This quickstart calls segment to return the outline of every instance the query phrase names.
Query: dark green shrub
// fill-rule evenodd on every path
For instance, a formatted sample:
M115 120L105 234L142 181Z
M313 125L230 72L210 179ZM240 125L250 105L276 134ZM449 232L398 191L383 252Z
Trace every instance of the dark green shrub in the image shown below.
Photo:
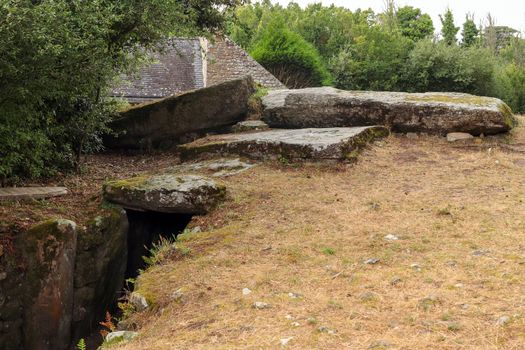
M496 95L501 98L517 113L525 113L525 40L518 37L510 40L509 45L500 51L500 57L498 67L496 70L495 81L496 84L495 89Z
M509 64L499 66L497 70L495 79L496 81L495 92L497 96L505 101L512 109L516 113L525 113L525 66L514 63L507 63Z
M0 186L6 185L10 182L16 182L22 178L46 176L52 175L57 168L45 166L55 161L55 157L60 157L60 153L54 152L53 142L48 136L45 128L45 124L37 121L32 122L26 118L12 118L6 114L0 114Z
M299 34L293 32L281 25L272 24L263 33L260 40L255 44L251 52L252 57L256 60L273 74L284 84L290 88L299 88L326 85L331 84L331 78L321 59L320 55L314 47L303 39Z
M403 86L404 90L412 92L442 91L471 93L478 95L491 95L493 91L493 75L496 61L488 49L473 47L465 48L455 45L449 45L445 43L426 40L418 42L410 54L404 69Z

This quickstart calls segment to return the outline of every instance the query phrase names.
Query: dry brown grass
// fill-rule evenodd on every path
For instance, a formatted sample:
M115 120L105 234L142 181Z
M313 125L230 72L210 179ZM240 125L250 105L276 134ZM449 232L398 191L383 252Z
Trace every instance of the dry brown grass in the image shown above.
M114 346L118 349L280 349L280 339L293 337L286 349L367 349L380 340L398 349L525 349L525 175L525 153L496 146L505 138L487 138L483 143L497 145L492 147L461 147L435 137L409 138L394 136L367 149L356 165L310 165L284 167L276 164L263 165L228 180L230 200L210 216L198 220L197 224L207 226L207 232L192 235L182 243L192 251L188 256L153 267L140 277L138 289L155 303L151 310L133 315L129 321L137 324L140 335L133 342ZM522 127L515 132L512 144L525 143L525 133ZM170 295L179 288L183 289L185 302L170 301ZM268 302L272 308L261 310L251 308L255 301ZM495 322L504 314L511 318L506 326L497 326ZM400 237L398 241L388 242L383 237L389 233ZM377 265L366 265L362 262L370 258L381 259ZM338 333L319 332L319 327L328 327ZM253 290L249 296L242 296L244 286ZM302 298L291 299L289 292L302 294ZM401 279L397 284L390 284L393 278Z

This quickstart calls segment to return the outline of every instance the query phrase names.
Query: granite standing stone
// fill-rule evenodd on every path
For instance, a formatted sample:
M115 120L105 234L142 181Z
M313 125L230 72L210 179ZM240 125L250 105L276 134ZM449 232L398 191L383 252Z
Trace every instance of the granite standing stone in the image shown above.
M280 90L270 91L262 100L264 109L263 120L272 128L315 128L344 127L370 125L383 125L391 127L392 131L405 133L412 132L421 132L444 135L451 132L466 132L474 135L485 134L493 134L510 131L517 123L509 107L500 99L455 93L431 93L417 94L393 92L347 91L326 87L291 90Z

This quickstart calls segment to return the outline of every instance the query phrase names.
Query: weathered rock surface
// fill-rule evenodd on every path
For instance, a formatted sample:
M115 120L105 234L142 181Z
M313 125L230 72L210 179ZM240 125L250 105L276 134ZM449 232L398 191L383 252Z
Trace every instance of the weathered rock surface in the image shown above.
M149 306L149 305L145 297L138 293L137 292L133 292L129 297L129 303L134 307L136 311L140 312L146 310Z
M41 199L67 195L67 188L63 187L9 187L5 188L0 188L0 201L9 200Z
M247 121L242 121L233 126L232 130L235 132L254 131L258 131L265 130L269 129L269 126L264 121L260 120L245 120Z
M190 174L194 173L198 174L202 173L214 177L225 177L232 176L255 167L256 165L241 161L240 159L228 159L223 158L193 163L185 163L169 168L170 173Z
M499 318L496 323L497 326L504 326L511 322L511 318L508 316L503 316Z
M315 128L344 127L368 125L386 125L396 132L423 132L442 135L452 132L466 132L474 135L506 132L516 125L516 121L509 107L499 99L454 93L431 93L417 94L390 92L345 91L327 87L292 90L279 90L271 91L262 99L264 108L263 119L271 128Z
M358 150L372 140L378 137L382 137L388 134L388 130L383 127L372 127L336 128L287 130L275 130L252 133L221 135L214 136L202 139L189 144L179 146L182 160L192 159L202 156L233 154L259 159L282 157L289 159L342 159L353 157Z
M67 349L71 339L71 332L73 301L74 292L73 285L77 239L77 231L75 222L65 220L51 220L32 228L25 233L23 239L27 265L27 293L24 311L24 344L26 349L52 350L57 349Z
M124 180L120 180L107 182L103 188L104 198L109 202L120 205L127 209L131 209L141 211L149 211L165 213L190 214L202 214L206 213L218 204L225 197L225 186L205 177L194 175L176 175L166 174L164 175L143 176Z
M122 341L127 341L131 340L137 336L138 334L137 332L129 331L116 331L110 333L106 335L105 340L107 343L111 343L113 344Z
M246 77L178 95L146 104L136 106L122 113L110 126L118 135L117 137L109 136L104 140L106 147L113 148L143 149L158 148L166 148L202 135L208 132L231 126L244 119L248 111L248 100L255 90L251 77Z
M446 136L448 142L452 142L461 141L472 139L474 138L471 134L458 132L454 132L452 133L448 133Z
M78 238L74 280L73 337L74 343L79 339L87 336L92 331L96 329L100 320L104 319L105 312L115 305L120 291L123 286L127 260L127 240L128 222L125 212L121 210L113 209L108 214L94 218L87 223L86 229L79 233Z

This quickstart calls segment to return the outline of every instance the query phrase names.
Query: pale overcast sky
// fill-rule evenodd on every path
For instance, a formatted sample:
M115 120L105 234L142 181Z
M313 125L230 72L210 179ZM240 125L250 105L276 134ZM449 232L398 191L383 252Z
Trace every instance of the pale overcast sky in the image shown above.
M396 0L398 6L408 5L420 8L425 12L432 16L436 29L439 30L441 26L439 19L439 14L443 14L447 7L450 7L454 14L457 27L461 26L464 21L466 13L474 13L476 22L477 23L484 19L489 12L495 17L497 25L506 25L525 32L525 0L455 0ZM384 8L384 0L294 0L302 6L306 5L310 3L321 2L326 5L334 4L337 6L342 6L352 10L359 8L365 9L370 8L377 12L382 11ZM291 1L287 0L272 0L273 3L277 1L283 5L287 5Z

